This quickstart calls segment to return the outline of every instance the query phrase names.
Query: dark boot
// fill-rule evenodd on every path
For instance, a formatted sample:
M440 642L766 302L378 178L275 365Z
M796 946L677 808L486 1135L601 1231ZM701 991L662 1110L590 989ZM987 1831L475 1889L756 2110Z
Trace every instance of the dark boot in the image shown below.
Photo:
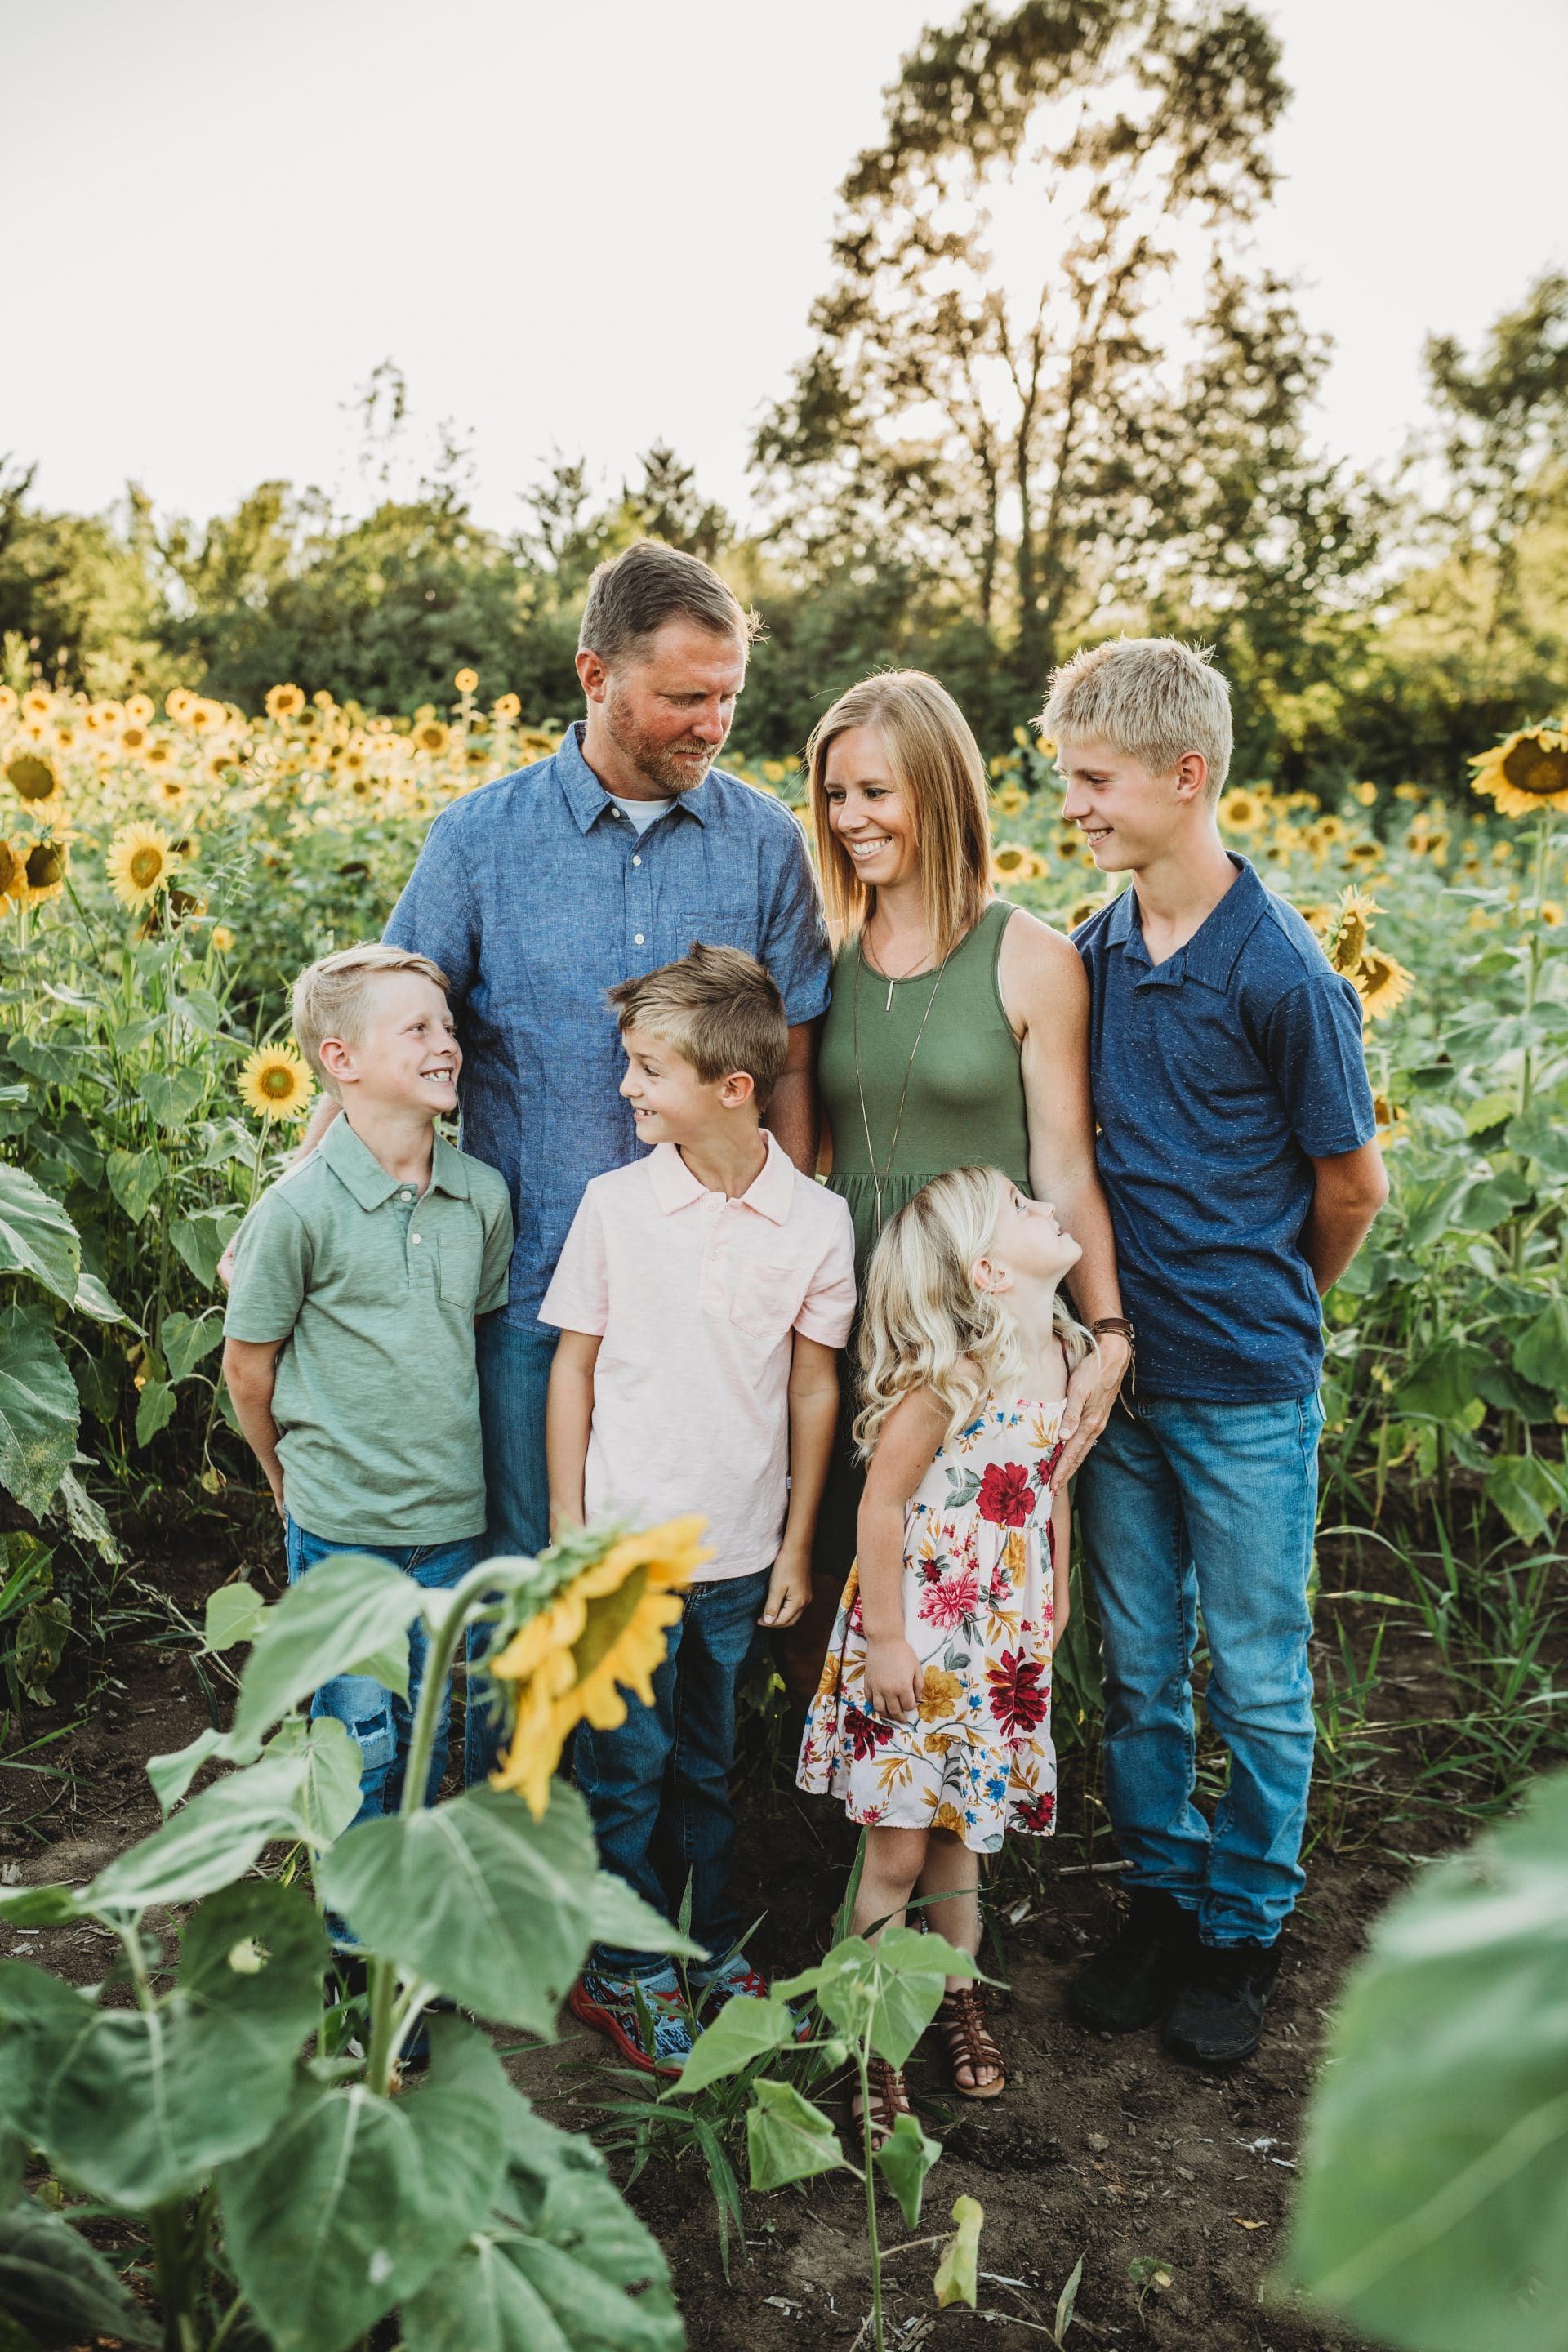
M1100 2031L1123 2034L1152 2024L1166 2011L1190 1969L1196 1946L1196 1914L1164 1891L1131 1889L1126 1919L1111 1942L1087 1959L1073 1979L1068 1998L1079 2021Z
M1183 2062L1212 2071L1231 2067L1253 2054L1259 2042L1265 2010L1279 1980L1279 1946L1244 1941L1221 1948L1199 1943L1166 2021L1163 2038L1166 2048Z

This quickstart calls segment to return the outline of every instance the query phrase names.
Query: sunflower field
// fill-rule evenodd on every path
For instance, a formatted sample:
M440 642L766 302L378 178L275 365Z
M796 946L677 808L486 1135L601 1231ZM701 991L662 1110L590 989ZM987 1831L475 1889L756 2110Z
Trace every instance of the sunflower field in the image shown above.
M98 701L20 679L0 688L0 1483L21 1509L11 1548L6 1659L14 1693L43 1686L68 1632L68 1605L42 1562L54 1529L73 1559L112 1552L115 1517L255 1484L218 1377L217 1259L309 1109L312 1080L286 1035L288 988L299 967L332 946L376 935L444 803L552 750L556 730L528 724L514 695L486 701L466 668L447 706L394 719L281 683L256 716L193 693ZM1568 1416L1568 931L1561 817L1568 813L1568 722L1544 722L1479 752L1450 798L1352 782L1333 808L1310 794L1233 783L1219 803L1225 836L1302 910L1360 993L1394 1200L1329 1304L1327 1519L1393 1543L1422 1515L1467 1513L1479 1545L1547 1558L1568 1498L1563 1437ZM1068 928L1099 904L1103 886L1075 830L1060 822L1050 750L1022 731L991 761L995 882L1009 897ZM797 802L801 778L792 762L741 767L755 788Z

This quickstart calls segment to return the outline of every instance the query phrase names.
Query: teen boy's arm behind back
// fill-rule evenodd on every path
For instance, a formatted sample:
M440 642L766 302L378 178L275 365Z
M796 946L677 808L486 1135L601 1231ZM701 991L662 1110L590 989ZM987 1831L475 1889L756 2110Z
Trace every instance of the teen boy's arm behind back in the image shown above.
M1312 1160L1315 1181L1312 1204L1300 1237L1300 1245L1321 1296L1326 1295L1346 1272L1388 1196L1389 1185L1376 1139L1353 1150Z
M285 1516L282 1465L278 1451L279 1431L271 1411L276 1374L276 1362L282 1342L248 1342L230 1338L224 1343L223 1371L241 1432L265 1473L280 1518Z

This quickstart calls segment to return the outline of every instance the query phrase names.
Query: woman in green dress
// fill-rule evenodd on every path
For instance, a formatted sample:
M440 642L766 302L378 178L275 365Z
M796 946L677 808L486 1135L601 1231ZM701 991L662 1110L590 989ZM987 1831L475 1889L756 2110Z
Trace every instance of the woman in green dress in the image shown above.
M1101 1346L1073 1374L1063 1427L1069 1474L1104 1425L1128 1363L1130 1328L1121 1324L1110 1221L1096 1170L1088 1068L1088 987L1077 950L1064 935L993 895L985 762L958 706L936 680L918 671L876 675L842 697L817 724L807 750L810 811L830 921L838 943L818 1066L829 1183L852 1211L860 1279L882 1224L932 1176L966 1164L995 1164L1033 1197L1050 1201L1084 1253L1070 1284L1079 1318L1097 1329ZM791 1696L803 1708L815 1692L840 1592L856 1550L856 1519L862 1477L849 1437L854 1373L853 1342L845 1360L843 1412L814 1550L812 1599L800 1621L774 1639L774 1654Z

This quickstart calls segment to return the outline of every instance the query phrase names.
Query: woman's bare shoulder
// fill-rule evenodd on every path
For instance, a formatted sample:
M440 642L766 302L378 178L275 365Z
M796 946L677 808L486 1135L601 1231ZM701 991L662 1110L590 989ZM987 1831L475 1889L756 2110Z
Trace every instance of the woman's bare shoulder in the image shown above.
M1005 929L996 977L1005 1008L1016 1028L1021 1030L1044 1012L1080 1004L1088 990L1081 960L1069 937L1025 908L1016 908Z

